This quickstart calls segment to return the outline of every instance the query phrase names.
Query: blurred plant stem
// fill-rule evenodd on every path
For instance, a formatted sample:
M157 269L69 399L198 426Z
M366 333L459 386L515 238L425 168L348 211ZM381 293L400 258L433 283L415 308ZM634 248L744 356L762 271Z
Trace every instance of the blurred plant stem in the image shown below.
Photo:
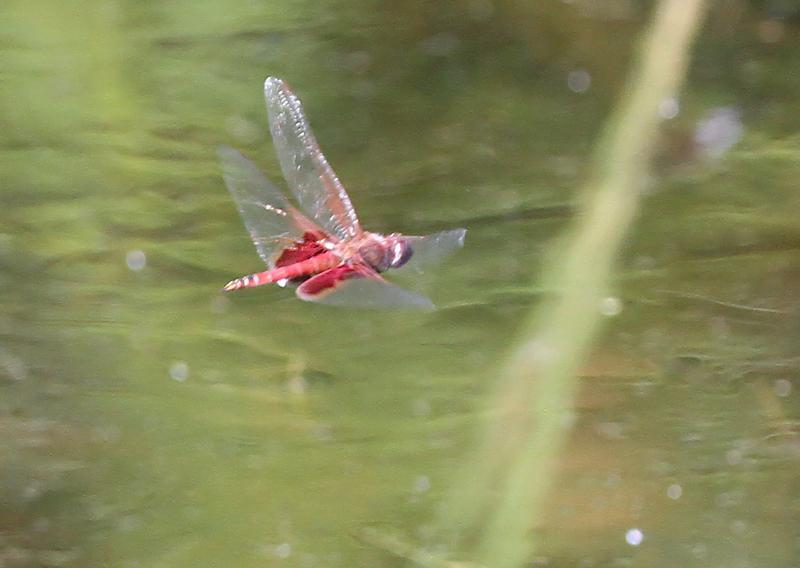
M572 420L572 406L577 384L576 373L599 326L601 301L607 296L614 262L623 239L635 215L659 121L659 104L676 94L684 76L691 42L704 13L704 0L662 0L655 8L653 22L642 39L640 57L623 96L595 150L593 170L583 194L575 224L543 269L544 286L555 293L534 311L502 372L485 438L473 464L467 469L442 517L442 527L455 533L455 551L486 566L501 568L523 566L535 551L534 527L543 517L545 503Z

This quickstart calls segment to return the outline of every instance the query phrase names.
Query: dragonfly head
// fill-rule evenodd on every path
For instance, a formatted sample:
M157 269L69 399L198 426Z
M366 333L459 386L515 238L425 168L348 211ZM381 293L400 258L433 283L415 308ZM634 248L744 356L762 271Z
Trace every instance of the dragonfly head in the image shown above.
M408 239L398 234L391 234L369 242L361 247L359 251L361 257L377 271L382 272L391 268L398 268L402 266L411 258L413 251Z

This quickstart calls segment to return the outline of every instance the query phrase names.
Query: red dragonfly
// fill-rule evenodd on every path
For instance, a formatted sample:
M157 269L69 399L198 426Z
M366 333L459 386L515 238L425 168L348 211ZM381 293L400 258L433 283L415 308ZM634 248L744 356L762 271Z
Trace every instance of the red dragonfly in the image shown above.
M224 292L274 283L284 286L288 283L297 283L296 295L303 300L337 305L379 308L386 307L433 309L433 303L424 296L389 283L380 274L388 270L434 262L463 245L466 229L456 229L425 236L404 236L398 233L380 234L363 230L348 195L321 151L306 118L300 101L284 81L270 76L265 82L265 95L271 134L283 174L299 207L294 207L281 191L268 181L254 164L233 148L224 147L219 150L225 180L261 259L268 265L268 270L237 278L224 286Z

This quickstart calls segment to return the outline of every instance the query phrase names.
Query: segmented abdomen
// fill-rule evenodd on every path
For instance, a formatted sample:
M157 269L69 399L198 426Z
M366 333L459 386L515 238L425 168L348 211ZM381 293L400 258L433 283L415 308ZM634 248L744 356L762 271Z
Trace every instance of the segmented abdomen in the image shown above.
M223 291L232 291L277 282L283 280L291 280L299 277L312 275L336 266L341 263L341 257L330 251L312 257L301 262L241 277L231 281L223 287Z

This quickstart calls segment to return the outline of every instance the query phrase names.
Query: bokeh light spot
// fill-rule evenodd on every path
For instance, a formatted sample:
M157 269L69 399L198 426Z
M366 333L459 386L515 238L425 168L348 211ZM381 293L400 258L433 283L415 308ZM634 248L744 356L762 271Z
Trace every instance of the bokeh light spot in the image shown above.
M567 84L570 90L576 93L582 93L588 90L591 85L591 75L584 69L577 69L569 72L567 79Z
M183 382L187 380L189 375L189 367L187 363L182 361L173 363L170 367L169 372L170 377L174 380L179 382Z
M774 394L780 397L788 397L790 394L792 389L792 385L790 381L786 379L779 379L774 382L773 388Z
M626 532L625 539L628 544L632 546L639 546L643 542L644 536L641 530L637 528L631 528Z
M146 256L144 252L140 250L134 250L126 253L126 264L129 269L133 271L140 271L146 267Z

